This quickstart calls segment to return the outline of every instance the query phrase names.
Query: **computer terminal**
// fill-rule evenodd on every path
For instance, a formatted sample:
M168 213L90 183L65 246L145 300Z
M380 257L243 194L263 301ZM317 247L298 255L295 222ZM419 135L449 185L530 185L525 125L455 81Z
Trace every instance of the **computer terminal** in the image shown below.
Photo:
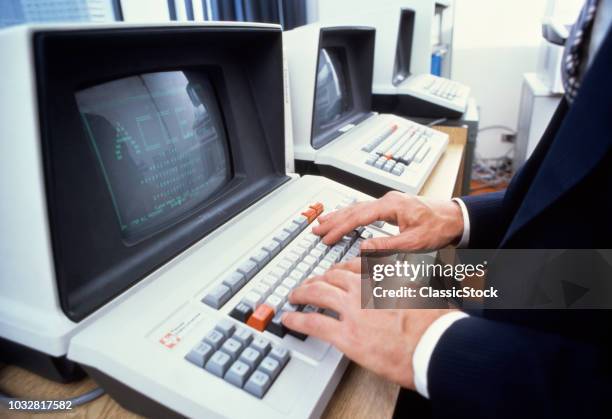
M289 291L311 275L320 274L336 262L357 256L363 239L398 231L390 226L358 228L330 247L309 231L318 215L369 197L354 190L321 177L299 177L285 171L284 136L284 83L281 27L274 25L230 22L202 24L51 26L21 26L0 32L2 61L11 60L0 79L0 139L2 194L0 228L4 234L0 272L0 348L4 362L17 362L54 379L73 380L82 368L125 407L145 416L302 418L320 416L348 362L342 354L325 342L286 329L279 321L283 310L322 311L318 306L295 307L286 301Z
M317 24L310 24L283 33L290 74L294 151L298 172L316 171L375 196L379 196L392 189L414 194L418 193L446 148L449 135L392 114L378 114L371 111L371 93L375 30L369 27L341 26L328 26Z

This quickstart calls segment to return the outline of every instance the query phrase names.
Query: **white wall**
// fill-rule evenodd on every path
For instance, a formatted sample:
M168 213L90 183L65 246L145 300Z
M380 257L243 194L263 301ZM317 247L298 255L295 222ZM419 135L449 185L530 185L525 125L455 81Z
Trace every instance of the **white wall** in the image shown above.
M455 17L453 41L452 79L471 85L472 93L480 107L480 127L504 124L516 130L523 73L536 71L539 47L542 40L541 33L541 19L544 15L546 0L455 0ZM482 132L478 137L477 152L483 157L495 157L503 154L512 146L499 140L503 131L494 130Z

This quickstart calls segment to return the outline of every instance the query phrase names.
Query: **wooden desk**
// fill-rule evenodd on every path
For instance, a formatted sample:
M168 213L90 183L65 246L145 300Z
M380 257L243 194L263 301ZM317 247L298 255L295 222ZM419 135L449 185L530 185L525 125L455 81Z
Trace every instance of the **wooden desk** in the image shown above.
M395 385L356 365L351 363L345 373L323 415L326 418L390 418L393 413L400 386ZM430 197L447 198L457 195L461 188L464 149L467 139L467 128L459 127L435 127L450 135L449 146L424 186L421 195ZM94 388L96 384L88 378L80 382L64 385L47 380L17 367L0 365L0 389L17 396L36 396L42 399L62 399L75 396ZM69 413L37 415L11 412L0 408L0 418L27 418L34 417L38 419L111 417L116 418L138 418L140 417L124 409L108 396L104 395L93 402L75 409Z

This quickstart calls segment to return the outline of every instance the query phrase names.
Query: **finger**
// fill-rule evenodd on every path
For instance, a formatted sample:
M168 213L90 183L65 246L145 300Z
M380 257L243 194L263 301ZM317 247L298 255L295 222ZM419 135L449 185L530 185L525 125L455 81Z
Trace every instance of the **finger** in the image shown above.
M380 237L369 239L363 242L361 246L362 251L391 250L413 250L417 247L415 241L412 236L406 233L402 233L402 234L395 236Z
M336 269L347 270L356 273L360 274L361 272L361 258L359 257L355 257L355 258L336 264L331 267L331 269Z
M324 279L323 275L317 275L315 276L309 277L302 282L301 285L306 285L313 282L320 281Z
M331 343L336 347L335 340L340 334L340 322L334 318L317 313L285 312L283 315L281 320L284 325L290 329L309 335Z
M323 276L324 281L345 291L348 292L355 286L359 286L360 284L361 276L351 271L342 269L336 269L330 270Z
M341 220L345 217L348 212L350 211L351 207L347 207L342 209L336 210L329 213L321 216L317 218L319 224L313 227L312 232L318 235L323 236Z
M346 234L358 227L368 225L375 221L383 218L381 212L382 207L378 200L373 202L361 203L354 206L344 213L330 219L324 224L326 232L321 234L324 243L330 245L335 243L339 240Z
M318 307L331 309L337 312L344 311L346 292L340 288L331 284L326 281L314 281L298 287L291 291L289 297L289 301L293 304L310 304Z

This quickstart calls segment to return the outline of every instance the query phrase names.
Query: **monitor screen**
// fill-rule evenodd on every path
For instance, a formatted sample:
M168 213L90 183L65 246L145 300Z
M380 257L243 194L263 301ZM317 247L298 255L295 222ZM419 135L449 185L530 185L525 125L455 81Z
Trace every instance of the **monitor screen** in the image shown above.
M398 32L398 36L396 44L396 52L393 71L393 77L392 82L395 86L401 83L411 74L411 59L413 40L413 36L415 21L415 11L408 9L402 9L401 11Z
M232 172L226 135L218 103L211 83L205 74L195 71L172 71L136 75L97 85L77 92L76 98L80 114L115 210L122 237L128 243L152 234L179 220L201 205L232 179Z
M350 94L345 51L341 48L321 48L319 53L316 83L314 114L314 130L315 134L327 128L340 119L352 109L352 103Z

